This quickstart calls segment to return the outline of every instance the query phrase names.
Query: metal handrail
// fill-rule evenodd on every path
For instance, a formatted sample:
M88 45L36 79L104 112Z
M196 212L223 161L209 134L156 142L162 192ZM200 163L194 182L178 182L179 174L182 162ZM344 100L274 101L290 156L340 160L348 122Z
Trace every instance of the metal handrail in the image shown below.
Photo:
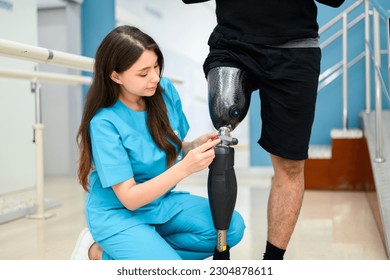
M334 41L339 37L342 36L342 30L340 30L336 32L330 37L323 42L321 44L321 48L325 48L326 46L330 44ZM355 26L357 24L366 17L362 14L358 16L349 23L348 24L347 26L348 30ZM322 34L321 31L320 34Z
M379 13L379 15L385 19L386 19L390 18L390 12L383 8L383 6L376 0L369 0L369 3L370 1L372 5Z
M342 85L342 93L343 107L342 117L343 129L348 129L348 112L347 108L348 96L348 72L349 66L347 53L347 49L348 39L347 34L348 30L364 19L364 16L360 15L348 23L348 15L362 4L365 0L359 0L354 3L319 29L319 34L320 36L327 30L332 27L340 21L342 22L342 29L335 33L321 44L320 46L323 50L341 36L342 36L342 59L341 63L336 64L342 68L342 72L340 73L339 67L334 68L334 65L323 73L328 73L328 75L320 75L319 81L319 85L318 90L320 91L328 85L339 76L342 74L343 78ZM330 72L333 67L333 72Z
M324 32L334 25L339 21L342 19L344 13L346 13L348 14L354 10L361 5L364 1L365 0L359 0L347 8L341 13L335 17L330 21L325 24L321 27L319 28L319 32L320 34Z
M376 0L358 0L318 30L320 35L340 21L342 22L342 29L336 32L321 44L321 48L324 49L337 39L342 36L342 61L337 63L325 71L320 75L318 91L320 91L341 75L343 76L342 90L343 106L343 129L348 129L348 106L347 102L348 98L348 69L353 66L356 62L365 57L366 95L366 113L370 113L371 103L371 57L374 62L375 81L374 79L375 91L376 145L376 162L383 162L382 131L382 93L386 94L390 102L390 12L385 10ZM347 34L348 30L364 19L365 21L365 51L363 55L359 55L350 62L348 62L347 53L348 45ZM379 35L380 31L379 19L386 20L387 31L388 35L387 40L387 50L384 51L380 49L380 39ZM381 71L381 65L380 63L382 54L388 54L388 60L389 90L387 90ZM348 24L348 15L363 4L364 2L364 12L356 17ZM370 16L373 15L374 45L373 49L370 45ZM372 10L369 9L372 5Z
M390 101L390 93L388 89L386 88L386 84L383 76L381 70L380 65L378 65L374 64L374 67L378 75L379 81L382 87L382 90L383 92L387 97ZM373 62L375 63L376 57L375 59L375 55L373 55L376 52L372 49L371 45L367 44L369 48L372 55L370 57Z
M373 54L374 58L375 84L375 114L376 136L376 154L375 161L378 163L382 163L386 160L383 156L383 138L382 107L382 89L386 87L382 88L381 79L381 56L380 33L380 16L383 16L388 22L390 19L390 15L376 2L372 0L373 10L373 19L374 41ZM390 47L388 42L388 52ZM369 42L365 43L369 45ZM390 55L390 52L387 53ZM382 13L382 15L379 14Z
M343 61L340 61L320 74L318 89L318 91L320 91L324 88L330 84L340 76L343 74ZM348 63L348 69L352 68L353 66L361 60L366 57L365 52L362 52L349 62Z

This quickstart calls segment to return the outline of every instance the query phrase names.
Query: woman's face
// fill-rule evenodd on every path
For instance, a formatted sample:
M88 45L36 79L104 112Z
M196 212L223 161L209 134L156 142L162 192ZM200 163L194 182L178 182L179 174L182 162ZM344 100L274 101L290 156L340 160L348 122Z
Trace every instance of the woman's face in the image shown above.
M120 96L128 100L131 99L135 101L142 97L152 96L155 92L160 78L160 67L157 61L157 56L154 51L149 50L145 50L140 57L128 70L118 73L114 71L111 75L111 79L120 85Z

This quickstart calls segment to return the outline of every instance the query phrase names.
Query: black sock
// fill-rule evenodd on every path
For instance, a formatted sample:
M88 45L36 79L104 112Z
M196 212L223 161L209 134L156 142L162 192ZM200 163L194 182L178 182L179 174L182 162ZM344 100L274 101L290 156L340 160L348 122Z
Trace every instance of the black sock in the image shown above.
M225 251L219 252L216 247L214 253L213 257L213 260L230 260L230 249L228 245L227 248Z
M266 250L263 256L263 260L283 260L284 256L286 250L281 249L275 246L274 245L267 241L266 248Z

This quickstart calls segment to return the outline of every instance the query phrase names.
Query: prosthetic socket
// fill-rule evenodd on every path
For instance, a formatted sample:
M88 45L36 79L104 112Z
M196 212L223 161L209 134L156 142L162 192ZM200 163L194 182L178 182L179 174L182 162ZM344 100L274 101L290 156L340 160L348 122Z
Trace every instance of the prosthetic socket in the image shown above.
M218 232L217 248L219 252L225 251L227 247L226 240L226 231L229 227L235 206L237 194L237 183L234 168L234 149L230 146L238 144L238 140L234 138L230 134L239 123L243 120L247 113L249 108L251 91L248 86L245 73L241 69L230 67L217 67L210 70L207 77L209 90L209 113L214 126L219 132L219 136L221 143L214 148L215 152L215 158L209 167L208 184L208 193L210 206L213 219L214 225Z

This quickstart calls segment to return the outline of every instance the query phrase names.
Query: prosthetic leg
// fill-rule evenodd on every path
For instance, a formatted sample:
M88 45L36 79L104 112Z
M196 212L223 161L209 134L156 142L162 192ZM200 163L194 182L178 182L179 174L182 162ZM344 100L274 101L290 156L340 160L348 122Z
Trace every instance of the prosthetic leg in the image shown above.
M240 69L232 67L217 67L210 70L207 76L209 91L209 110L211 119L215 128L218 130L221 143L214 148L215 152L215 158L209 167L208 184L208 193L210 206L214 224L217 231L217 244L213 258L215 260L230 260L229 247L227 243L227 233L234 210L237 194L237 183L234 168L234 150L232 146L237 144L238 140L232 137L231 133L234 129L245 117L249 109L251 91L248 85L245 73Z

